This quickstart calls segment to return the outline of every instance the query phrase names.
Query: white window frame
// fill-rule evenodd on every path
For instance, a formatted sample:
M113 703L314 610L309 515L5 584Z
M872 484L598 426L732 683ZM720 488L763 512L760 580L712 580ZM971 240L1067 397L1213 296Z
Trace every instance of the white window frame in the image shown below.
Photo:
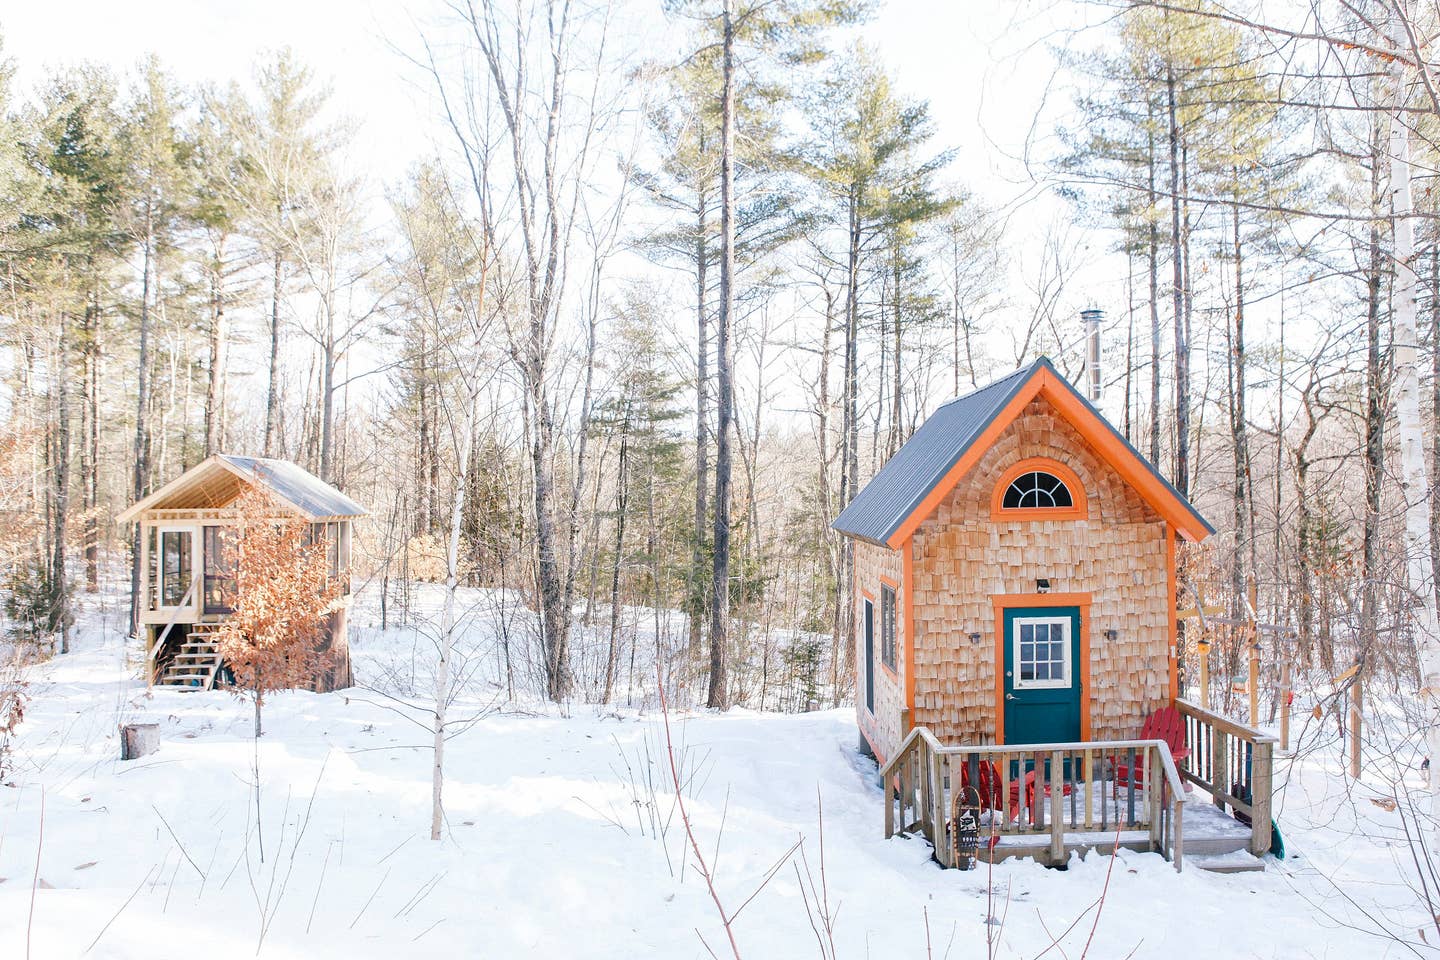
M156 578L156 612L189 611L198 609L201 599L199 595L203 557L197 555L197 547L203 551L203 537L198 526L190 525L156 524L156 549L159 555L155 568ZM190 582L182 593L182 598L194 588L190 604L168 605L164 603L164 537L165 533L180 533L189 536Z
M1073 655L1073 624L1070 616L1054 616L1050 617L1016 617L1011 621L1012 639L1012 685L1014 689L1068 689L1074 686L1072 665ZM1062 624L1062 644L1064 677L1060 679L1036 680L1023 680L1021 668L1021 628L1026 625L1049 625Z

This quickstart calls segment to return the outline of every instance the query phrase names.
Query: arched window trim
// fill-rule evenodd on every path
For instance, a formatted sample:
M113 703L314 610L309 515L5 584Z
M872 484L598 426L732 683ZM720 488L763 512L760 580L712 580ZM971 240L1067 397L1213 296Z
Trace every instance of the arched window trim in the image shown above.
M992 496L991 511L992 521L1024 521L1082 519L1088 518L1088 500L1084 486L1077 474L1065 464L1047 457L1033 457L1019 461L1003 471L995 485ZM1029 473L1050 474L1062 482L1070 493L1071 502L1070 506L1018 507L1004 507L1005 494L1016 480Z

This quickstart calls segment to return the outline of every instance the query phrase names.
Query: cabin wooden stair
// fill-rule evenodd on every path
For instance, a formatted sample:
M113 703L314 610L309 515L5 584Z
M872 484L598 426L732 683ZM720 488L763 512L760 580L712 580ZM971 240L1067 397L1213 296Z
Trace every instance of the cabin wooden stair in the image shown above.
M156 682L157 685L175 687L183 691L207 690L212 688L221 665L221 660L216 635L223 625L219 623L198 623L190 626L185 641L178 645L173 658Z

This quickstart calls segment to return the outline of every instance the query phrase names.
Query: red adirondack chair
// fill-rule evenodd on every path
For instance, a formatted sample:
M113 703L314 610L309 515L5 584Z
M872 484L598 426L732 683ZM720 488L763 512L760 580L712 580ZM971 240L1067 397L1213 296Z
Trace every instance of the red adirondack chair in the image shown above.
M981 810L999 810L1002 802L1001 789L1002 780L997 764L986 760L977 764L979 784L974 789ZM1025 804L1030 813L1031 823L1035 821L1036 774L1033 769L1026 772L1023 778L1025 793ZM1014 821L1019 816L1021 777L1009 782L1009 801L1006 811L1007 819ZM961 767L961 789L971 788L969 764ZM1063 785L1063 796L1069 796L1072 792L1072 785L1066 781ZM1051 796L1050 786L1047 782L1044 787L1045 796Z
M1148 718L1140 734L1140 739L1164 741L1169 748L1173 759L1178 764L1187 757L1190 751L1185 744L1184 721L1177 708L1170 706L1156 711ZM1132 772L1127 764L1128 756L1115 755L1109 759L1115 772L1115 788L1130 786ZM1145 778L1145 769L1138 764L1133 772L1135 786L1142 786ZM1193 789L1192 784L1186 780L1184 786L1187 793Z
M998 809L1001 804L1001 780L998 768L992 761L980 761L976 763L978 784L973 785L974 796L978 798L978 804L981 811ZM961 788L967 790L972 787L969 762L961 765Z
M1026 803L1030 821L1033 825L1037 821L1036 800L1036 771L1032 769L1026 772L1024 779ZM1011 782L1011 818L1018 816L1018 809L1020 781L1016 780ZM1062 796L1069 797L1073 791L1071 783L1067 781L1062 781ZM1043 787L1044 797L1052 797L1051 783L1046 782Z

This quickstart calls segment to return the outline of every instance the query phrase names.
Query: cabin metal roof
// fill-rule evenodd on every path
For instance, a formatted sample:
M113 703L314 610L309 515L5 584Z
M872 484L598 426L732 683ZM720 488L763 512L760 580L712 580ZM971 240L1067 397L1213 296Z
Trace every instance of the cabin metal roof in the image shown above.
M946 402L929 416L831 524L836 531L882 546L892 546L891 539L1016 397L1030 387L1034 378L1046 372L1091 414L1098 425L1110 433L1208 535L1214 529L1150 462L1143 457L1054 367L1049 358L1043 357L969 394Z
M220 458L247 476L256 477L275 494L313 517L353 517L366 515L367 511L352 499L334 487L290 461L220 454Z
M148 510L181 509L222 509L234 501L248 483L259 483L284 504L311 519L361 517L367 514L365 508L339 490L290 461L216 453L131 506L117 516L117 522L129 522Z

